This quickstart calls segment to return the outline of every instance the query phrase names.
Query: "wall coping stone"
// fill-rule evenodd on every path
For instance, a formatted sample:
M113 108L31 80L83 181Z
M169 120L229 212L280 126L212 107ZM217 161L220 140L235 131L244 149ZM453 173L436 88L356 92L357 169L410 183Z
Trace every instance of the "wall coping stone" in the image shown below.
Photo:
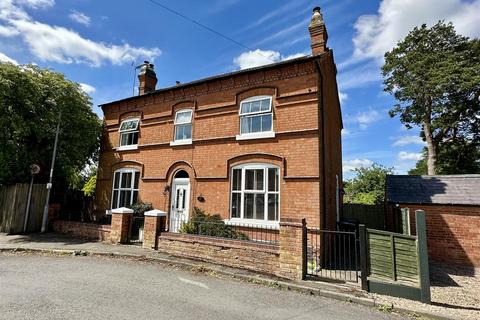
M157 209L153 209L155 210L146 211L144 214L144 216L161 217L166 217L167 215L168 214L164 211Z
M119 208L113 209L110 211L114 214L133 214L134 212L135 211L129 208L123 207Z

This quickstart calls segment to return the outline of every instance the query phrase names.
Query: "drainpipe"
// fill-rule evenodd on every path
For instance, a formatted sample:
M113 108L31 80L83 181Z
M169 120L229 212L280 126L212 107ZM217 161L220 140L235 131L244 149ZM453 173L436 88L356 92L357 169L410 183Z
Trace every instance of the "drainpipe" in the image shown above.
M318 82L319 96L319 111L318 115L320 127L321 140L320 143L321 177L320 192L322 199L321 203L320 220L320 229L325 229L327 224L326 213L326 194L325 179L326 175L325 162L325 144L324 105L324 79L321 68L320 61L316 59L316 66L318 71L319 77Z

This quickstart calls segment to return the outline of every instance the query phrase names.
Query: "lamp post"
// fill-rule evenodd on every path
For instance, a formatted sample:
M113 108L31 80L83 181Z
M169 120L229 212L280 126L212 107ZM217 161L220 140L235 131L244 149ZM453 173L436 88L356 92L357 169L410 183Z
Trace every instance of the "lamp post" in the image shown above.
M56 155L57 150L58 138L60 129L60 125L62 113L61 109L58 115L58 119L55 137L54 148L53 152L49 177L49 181L47 185L47 193L45 205L43 215L41 231L43 233L47 231L48 221L49 201L52 184L53 173ZM55 104L54 100L52 104Z

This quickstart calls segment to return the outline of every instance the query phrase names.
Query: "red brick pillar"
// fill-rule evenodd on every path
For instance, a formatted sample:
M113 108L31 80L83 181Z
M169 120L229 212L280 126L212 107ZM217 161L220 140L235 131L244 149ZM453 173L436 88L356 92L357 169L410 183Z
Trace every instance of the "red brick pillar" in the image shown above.
M164 224L166 217L166 212L159 210L154 210L145 212L144 217L145 218L144 222L144 226L143 245L142 243L143 248L153 249L157 249L157 239L161 231L162 224Z
M112 212L111 228L110 239L111 242L116 244L120 243L123 244L128 243L129 239L130 225L132 218L133 214L133 210L123 207L121 208L113 209Z
M304 244L303 246L304 238L304 232L306 235L306 224L305 219L282 219L280 222L280 239L279 243L280 247L280 253L279 257L280 265L279 276L291 279L298 280L302 279L304 275Z

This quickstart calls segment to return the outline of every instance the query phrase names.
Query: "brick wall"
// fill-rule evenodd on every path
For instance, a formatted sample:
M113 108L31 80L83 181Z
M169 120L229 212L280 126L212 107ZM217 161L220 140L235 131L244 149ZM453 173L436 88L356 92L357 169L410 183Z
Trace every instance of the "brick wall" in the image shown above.
M140 170L139 198L143 201L151 202L155 208L169 212L171 198L169 193L162 193L165 187L171 185L175 171L181 169L188 171L191 185L190 209L196 206L216 214L229 219L230 188L229 170L233 165L245 162L275 163L281 169L280 200L280 218L306 218L309 226L319 225L321 213L321 180L326 179L326 213L331 221L335 221L335 174L341 176L341 115L339 109L335 70L331 51L323 55L282 65L202 82L110 104L103 106L105 116L106 132L103 141L98 173L96 204L100 215L111 205L112 173L119 168L135 168ZM234 138L239 132L239 121L238 112L241 100L256 95L271 95L273 99L273 125L276 138L244 141L238 141ZM193 145L171 147L169 143L173 140L173 120L175 111L185 108L193 109ZM118 128L121 120L135 115L141 118L138 150L120 151L116 149L119 143ZM326 176L322 177L319 160L321 134L318 120L319 100L317 60L321 60L322 73L326 79L323 92L326 111ZM201 194L205 197L205 202L198 202L197 197Z
M451 264L459 264L478 267L480 266L480 207L452 205L406 205L401 205L402 208L410 208L411 233L415 234L415 210L424 210L426 214L427 238L429 256L432 261L443 262Z
M110 225L103 225L92 223L87 223L70 221L62 220L55 220L52 224L53 231L59 233L69 234L75 236L93 240L104 241L109 241L110 237Z
M228 266L250 270L267 274L274 274L278 273L279 267L279 247L275 245L259 244L235 240L208 238L200 236L170 233L163 233L158 239L158 251L170 254L176 256L191 258L204 261L216 263Z

